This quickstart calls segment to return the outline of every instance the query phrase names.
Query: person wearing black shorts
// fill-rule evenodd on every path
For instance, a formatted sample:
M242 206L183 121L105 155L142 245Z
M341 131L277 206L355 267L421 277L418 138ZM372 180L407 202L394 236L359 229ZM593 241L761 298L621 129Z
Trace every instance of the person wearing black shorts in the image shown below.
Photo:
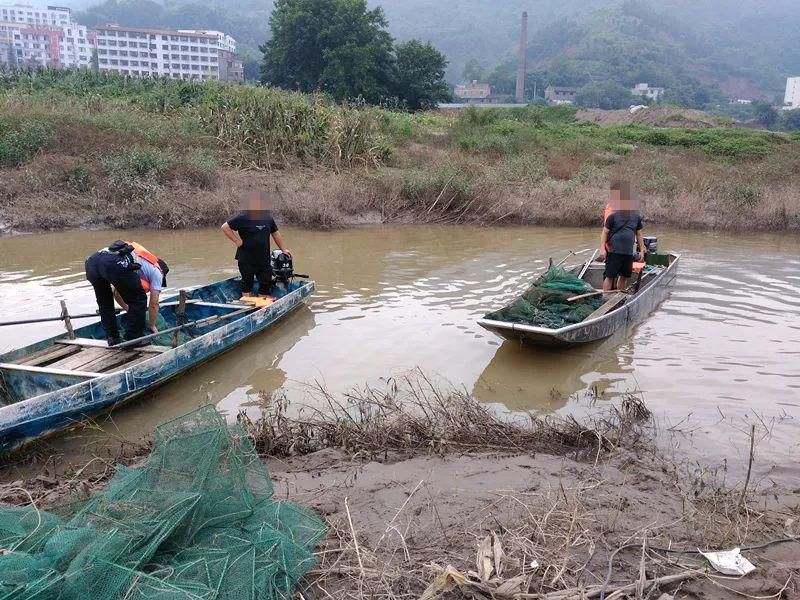
M262 192L249 192L242 203L242 211L222 225L223 232L237 247L235 258L238 264L242 282L242 296L253 296L254 279L258 281L258 295L264 297L268 296L272 280L272 272L270 262L270 236L274 239L279 248L291 257L291 253L286 246L271 213L266 207L266 200Z
M145 328L147 305L147 296L140 282L139 266L130 253L121 254L106 248L92 254L85 262L86 277L94 289L100 315L101 323L107 337L108 345L113 346L121 342L119 327L115 312L114 301L114 290L125 300L127 308L127 317L124 322L125 340L130 341L142 336Z
M600 260L606 263L603 286L603 291L609 291L613 289L622 290L626 289L633 272L634 257L638 254L639 258L643 259L644 251L643 230L643 221L639 211L633 208L630 196L630 187L627 181L614 181L611 186L611 203L614 209L606 219L601 236ZM637 243L641 251L637 253L634 248Z

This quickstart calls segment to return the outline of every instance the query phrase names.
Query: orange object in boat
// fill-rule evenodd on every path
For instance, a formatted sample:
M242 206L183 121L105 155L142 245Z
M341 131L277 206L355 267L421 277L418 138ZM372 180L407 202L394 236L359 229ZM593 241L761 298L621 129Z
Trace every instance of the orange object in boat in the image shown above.
M240 300L243 302L252 304L258 308L261 308L269 306L275 302L275 299L271 297L242 296Z

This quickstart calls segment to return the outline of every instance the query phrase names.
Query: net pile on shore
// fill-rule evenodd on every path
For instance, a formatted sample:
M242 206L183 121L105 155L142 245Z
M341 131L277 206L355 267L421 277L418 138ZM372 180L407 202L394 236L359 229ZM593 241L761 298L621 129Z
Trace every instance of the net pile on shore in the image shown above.
M602 304L602 296L596 296L568 302L568 298L593 291L592 287L585 281L561 268L551 266L535 283L511 304L495 312L487 314L485 318L498 321L541 326L554 329L581 322Z
M325 525L312 514L291 503L273 500L272 481L240 425L227 425L213 406L206 406L157 428L153 452L140 468L120 468L107 489L81 506L68 520L30 507L2 507L0 515L0 599L65 600L145 599L150 600L289 600L299 579L312 567L315 561L312 549L325 533Z

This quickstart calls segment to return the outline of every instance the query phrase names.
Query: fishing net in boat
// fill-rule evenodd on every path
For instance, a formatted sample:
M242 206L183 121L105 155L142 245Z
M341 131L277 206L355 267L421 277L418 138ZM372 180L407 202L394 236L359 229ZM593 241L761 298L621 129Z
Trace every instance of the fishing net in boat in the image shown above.
M601 296L590 297L568 302L568 298L593 291L593 289L588 283L562 268L550 267L531 287L509 305L495 312L487 314L485 318L505 322L527 324L555 329L582 321L599 307L603 301Z
M240 425L227 425L213 406L206 406L157 428L153 450L145 464L137 468L120 467L109 487L64 518L32 508L2 507L0 515L0 600L112 600L289 600L298 581L314 563L313 548L325 533L325 526L316 516L294 504L274 499L270 477Z

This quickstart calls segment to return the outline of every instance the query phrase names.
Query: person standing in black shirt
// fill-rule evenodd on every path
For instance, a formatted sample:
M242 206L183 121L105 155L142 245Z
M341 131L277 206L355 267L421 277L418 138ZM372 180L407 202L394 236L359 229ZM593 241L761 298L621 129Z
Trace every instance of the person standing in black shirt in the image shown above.
M644 261L643 220L637 204L631 197L630 184L626 181L613 181L610 190L612 211L607 217L601 234L599 260L605 262L606 266L604 275L603 290L608 291L615 289L624 291L633 272L634 256Z
M248 192L242 204L242 211L221 226L222 231L237 247L235 258L237 260L242 280L242 296L252 296L254 279L258 280L258 294L263 297L268 296L272 278L270 259L270 235L283 252L291 256L291 252L285 245L279 230L269 210L263 192Z

